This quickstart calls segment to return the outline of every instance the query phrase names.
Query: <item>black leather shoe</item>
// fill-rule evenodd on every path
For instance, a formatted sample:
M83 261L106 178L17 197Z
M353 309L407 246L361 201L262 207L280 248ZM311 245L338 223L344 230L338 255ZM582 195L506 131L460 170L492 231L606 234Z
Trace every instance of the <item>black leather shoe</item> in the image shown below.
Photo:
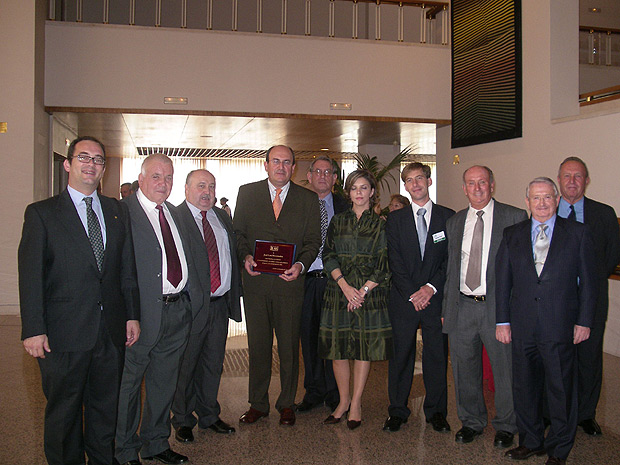
M451 429L449 424L446 419L444 415L438 412L431 417L431 418L426 420L426 422L431 424L434 430L438 432L449 432Z
M295 410L299 412L306 412L311 410L319 405L321 405L321 403L316 404L314 403L309 402L304 399L299 403L295 405Z
M600 427L596 421L595 419L590 419L582 421L579 424L583 429L586 434L593 436L598 436L602 435L602 432Z
M509 432L500 430L501 431L497 431L494 440L494 446L504 448L511 446L513 443L514 438L514 434Z
M220 434L228 434L235 433L235 428L218 418L216 422L209 426L210 427L207 428Z
M117 461L113 462L120 465L141 465L141 462L138 460L129 460L131 461L124 462L121 464Z
M566 461L565 459L561 459L557 457L553 456L550 456L546 462L546 465L565 465Z
M386 420L383 426L383 431L396 432L400 430L401 425L406 423L408 419L402 417L394 416L389 416Z
M194 437L193 435L192 428L187 426L180 426L176 431L175 436L176 440L182 443L185 443L194 441Z
M465 426L458 431L455 436L455 441L461 443L469 443L473 441L475 437L481 435L483 431L477 431L471 428Z
M176 465L188 462L189 458L188 457L175 452L171 449L167 449L162 452L151 457L143 457L143 460L156 460L166 464Z
M534 455L540 456L545 454L545 450L543 448L539 449L530 449L524 446L519 446L506 452L504 455L509 458L516 460L524 460Z

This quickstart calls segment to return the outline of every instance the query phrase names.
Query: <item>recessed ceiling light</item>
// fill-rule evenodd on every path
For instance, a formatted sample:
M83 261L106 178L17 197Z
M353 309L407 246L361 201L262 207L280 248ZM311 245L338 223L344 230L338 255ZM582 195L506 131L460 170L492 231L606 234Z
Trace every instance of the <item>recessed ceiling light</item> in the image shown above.
M349 112L352 108L352 104L350 103L330 103L330 109L333 110L349 110Z
M327 148L322 148L319 150L324 151L329 151L329 149Z
M588 8L588 11L591 13L601 13L601 8L595 7L591 7L593 8Z

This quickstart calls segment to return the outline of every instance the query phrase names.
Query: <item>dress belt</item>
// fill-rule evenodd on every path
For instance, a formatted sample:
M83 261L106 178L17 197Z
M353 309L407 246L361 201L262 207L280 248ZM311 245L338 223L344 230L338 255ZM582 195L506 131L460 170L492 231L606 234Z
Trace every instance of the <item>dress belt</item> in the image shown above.
M162 295L162 301L166 303L170 303L178 301L183 295L188 293L185 291L181 291L181 292L174 294L170 294Z
M312 270L307 273L307 276L317 278L327 278L327 275L324 270Z
M467 298L471 299L477 302L482 302L486 301L486 296L484 295L469 295L465 294L462 292L460 292L460 295Z

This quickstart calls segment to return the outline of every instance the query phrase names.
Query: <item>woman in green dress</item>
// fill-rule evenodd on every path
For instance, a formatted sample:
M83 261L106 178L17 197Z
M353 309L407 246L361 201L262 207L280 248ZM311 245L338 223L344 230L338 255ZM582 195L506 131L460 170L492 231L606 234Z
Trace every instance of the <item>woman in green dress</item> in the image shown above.
M372 174L365 170L356 170L347 177L345 189L352 202L352 209L334 216L329 227L323 253L324 268L331 276L325 292L319 332L319 356L333 360L333 368L340 396L340 404L323 423L330 424L338 423L344 414L349 411L347 425L352 430L361 425L362 412L361 405L362 394L368 377L371 361L389 359L393 352L391 327L387 309L390 276L388 266L385 224L373 210L376 182ZM353 360L353 393L349 392L351 371L349 360Z

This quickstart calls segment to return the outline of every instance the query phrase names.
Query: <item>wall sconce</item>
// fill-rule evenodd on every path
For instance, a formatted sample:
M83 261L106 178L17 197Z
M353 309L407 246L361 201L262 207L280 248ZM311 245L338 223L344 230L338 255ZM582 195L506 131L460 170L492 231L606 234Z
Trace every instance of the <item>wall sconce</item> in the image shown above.
M460 159L459 155L454 155L452 164L455 165L459 165L460 163Z

